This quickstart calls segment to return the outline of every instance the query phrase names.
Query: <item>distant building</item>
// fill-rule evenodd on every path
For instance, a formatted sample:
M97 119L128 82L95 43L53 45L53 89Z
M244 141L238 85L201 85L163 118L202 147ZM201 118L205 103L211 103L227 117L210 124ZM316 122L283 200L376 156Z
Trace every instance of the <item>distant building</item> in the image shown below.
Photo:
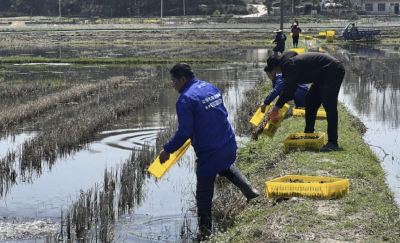
M366 14L388 15L400 15L399 10L400 0L363 0L362 3L362 10L366 12Z

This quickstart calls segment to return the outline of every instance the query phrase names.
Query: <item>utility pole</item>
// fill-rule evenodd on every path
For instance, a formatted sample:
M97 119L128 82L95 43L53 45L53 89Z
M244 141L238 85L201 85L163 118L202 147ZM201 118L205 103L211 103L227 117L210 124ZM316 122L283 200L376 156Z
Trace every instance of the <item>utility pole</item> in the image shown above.
M59 0L59 18L61 18L61 0Z
M294 0L292 0L292 15L294 15Z
M183 14L185 17L185 0L183 0Z
M281 18L280 29L283 30L284 15L284 0L281 0L280 8L281 12Z
M163 14L163 0L161 0L161 22L162 24Z

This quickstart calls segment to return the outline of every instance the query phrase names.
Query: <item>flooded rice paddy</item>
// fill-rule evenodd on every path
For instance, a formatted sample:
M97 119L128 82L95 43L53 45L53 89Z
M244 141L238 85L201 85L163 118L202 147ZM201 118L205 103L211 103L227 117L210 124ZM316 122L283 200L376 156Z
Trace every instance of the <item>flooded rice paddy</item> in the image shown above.
M48 82L51 87L47 89L42 88L31 90L32 95L23 95L16 92L11 95L4 95L6 101L2 106L2 114L13 109L17 110L26 105L37 104L42 108L34 113L38 116L26 119L17 112L15 120L2 124L8 131L0 142L2 159L8 156L12 152L14 157L6 161L10 166L2 169L16 178L2 178L2 195L0 201L0 242L36 242L60 239L61 225L61 211L65 220L67 213L82 197L87 195L105 179L105 170L114 174L127 163L133 151L138 151L146 147L154 147L157 135L162 128L168 126L168 122L175 114L175 102L178 96L171 86L168 73L170 66L99 66L5 65L0 68L2 82L13 85ZM113 239L140 242L162 241L167 242L190 242L196 231L197 221L194 212L195 205L193 196L195 179L194 172L194 153L190 150L181 161L161 180L157 180L146 173L144 178L134 183L140 183L140 195L136 195L132 205L122 209L122 213L114 216L118 222L115 227ZM237 107L241 104L241 93L252 86L262 73L262 69L251 64L226 64L222 65L193 65L198 77L214 84L224 92L224 99L232 122ZM151 90L157 90L157 104L147 101L145 108L130 110L119 105L127 100L132 100L137 103L136 97L141 93L147 96L153 96ZM93 129L93 124L108 111L99 109L99 105L130 113L122 115L116 114L118 119L105 115L105 124L99 122ZM69 143L66 137L89 124L93 133L83 137L81 133L74 135L79 139L78 143ZM97 85L104 82L111 85L93 86L95 90L82 94L82 89L76 92L68 92L81 85ZM248 55L254 60L265 57L257 54L264 50L251 50ZM57 102L48 102L48 96L65 97ZM28 145L37 144L36 148L45 147L49 150L30 150ZM45 139L50 137L58 146L47 145ZM86 238L87 242L95 242L94 233ZM85 115L96 119L83 119ZM22 162L24 157L29 157L26 163ZM146 162L150 163L156 157L154 156ZM25 151L31 151L28 155Z
M346 74L346 79L342 87L339 99L342 102L365 124L368 129L364 137L365 140L382 161L382 164L386 171L388 183L396 195L397 204L400 205L400 139L400 71L398 67L400 66L400 55L396 47L388 47L381 49L372 45L354 45L344 47L341 52L341 56L349 61L348 71Z
M23 83L36 84L29 96L14 91L3 96L1 107L2 113L45 98L50 94L64 93L77 85L91 85L118 79L118 85L98 86L92 91L79 96L80 100L74 100L72 95L68 95L55 106L47 105L28 120L20 118L6 124L8 132L3 134L0 143L0 159L8 158L14 172L9 178L3 178L1 186L2 192L0 199L0 242L51 242L60 237L60 232L68 226L60 224L62 211L64 219L74 203L96 186L104 184L105 171L117 173L127 162L134 151L139 151L143 148L154 147L160 130L169 126L170 119L175 116L175 102L178 95L170 86L168 65L92 65L2 65L0 69L0 83L17 85ZM337 49L336 54L350 63L339 99L368 126L365 139L382 159L383 165L388 172L388 182L393 190L399 195L400 154L398 149L399 119L399 69L399 55L395 49L377 50L372 46L345 46ZM114 215L116 222L113 239L117 241L136 242L190 242L197 228L194 195L195 188L194 157L193 150L189 150L181 161L176 165L159 181L147 174L136 182L141 192L123 209L123 213ZM226 64L192 65L198 78L211 82L223 90L225 103L229 113L229 119L235 127L235 114L243 99L243 92L252 87L263 74L264 63L255 63L267 57L268 49L250 48L230 53L230 48L219 48L216 56L226 53L224 58L238 61ZM49 145L49 151L57 150L56 156L50 156L38 157L41 166L33 167L19 163L25 150L24 144L37 138L45 138L51 135L68 137L70 127L79 129L78 123L91 124L95 121L81 118L82 114L92 117L104 117L104 122L99 122L86 137L80 134L77 143L67 144L69 149L61 151ZM134 54L118 48L110 50L102 48L97 49L71 48L55 49L43 47L20 51L0 50L2 56L12 56L81 57L85 55L92 57L116 57ZM142 107L133 110L119 105L142 94L151 96L149 90L157 91L156 102L150 101ZM103 106L121 110L121 114L108 114L97 107ZM95 231L84 242L96 242ZM167 52L173 52L175 47L158 48ZM185 55L196 57L189 49ZM68 133L56 133L64 129ZM58 145L65 141L59 138ZM9 155L14 152L15 159ZM25 157L38 156L31 154Z

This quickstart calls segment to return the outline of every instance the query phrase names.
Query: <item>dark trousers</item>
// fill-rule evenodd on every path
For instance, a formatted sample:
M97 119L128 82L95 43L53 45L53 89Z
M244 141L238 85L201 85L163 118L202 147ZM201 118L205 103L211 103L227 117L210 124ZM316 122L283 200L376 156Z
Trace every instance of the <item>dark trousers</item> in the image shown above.
M345 70L342 64L339 63L335 69L322 75L318 83L313 84L309 90L305 98L306 106L305 116L306 122L305 133L313 133L314 131L316 116L319 108L321 104L322 104L327 114L327 124L328 142L335 144L337 144L338 136L338 112L337 108L338 98L339 91L345 74Z
M201 176L197 175L196 196L197 208L200 209L211 209L212 207L212 200L214 192L214 185L216 177L216 175L210 176ZM230 169L228 168L218 173L220 176L224 176L224 174Z
M294 48L298 47L298 43L299 37L298 35L294 35L292 36L293 42L293 47L296 47Z

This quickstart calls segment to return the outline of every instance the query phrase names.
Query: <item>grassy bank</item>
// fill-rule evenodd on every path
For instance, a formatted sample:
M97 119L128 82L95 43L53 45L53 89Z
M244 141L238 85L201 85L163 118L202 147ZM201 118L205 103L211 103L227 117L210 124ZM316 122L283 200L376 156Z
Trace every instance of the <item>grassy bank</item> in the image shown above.
M260 198L245 205L234 217L233 224L225 233L217 233L210 242L327 242L331 243L354 242L400 242L400 230L399 209L395 202L393 193L389 188L386 182L386 175L377 157L363 140L361 131L365 128L360 121L352 116L344 107L339 105L339 145L343 148L339 151L328 153L321 153L310 151L302 151L285 153L283 149L283 140L292 133L298 133L303 131L305 124L304 118L290 117L284 121L273 139L263 136L259 140L248 143L246 147L240 149L237 164L244 173L249 175L251 182L263 193ZM289 200L267 199L265 195L265 182L287 174L346 178L350 179L350 193L341 198L333 200L316 200L304 198L293 198ZM318 120L316 124L316 131L326 132L326 120ZM232 208L238 205L228 205L224 208Z

